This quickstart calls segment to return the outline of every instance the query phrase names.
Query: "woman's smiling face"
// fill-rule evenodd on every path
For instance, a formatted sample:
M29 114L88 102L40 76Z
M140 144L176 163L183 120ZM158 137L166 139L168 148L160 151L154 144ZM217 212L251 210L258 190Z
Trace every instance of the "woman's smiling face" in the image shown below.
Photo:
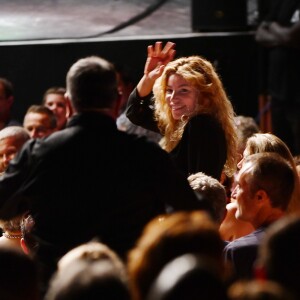
M167 102L171 109L173 118L176 120L180 120L182 116L190 116L194 114L196 109L199 94L197 90L192 86L181 76L177 74L171 74L167 81L166 98Z

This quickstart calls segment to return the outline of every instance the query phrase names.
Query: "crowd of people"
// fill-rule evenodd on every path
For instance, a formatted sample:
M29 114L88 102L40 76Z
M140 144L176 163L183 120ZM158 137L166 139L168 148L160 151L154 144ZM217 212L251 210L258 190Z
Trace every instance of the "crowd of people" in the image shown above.
M299 299L300 203L299 157L292 154L286 143L272 132L261 132L254 119L248 116L237 116L216 69L206 58L197 55L176 58L176 44L158 42L148 46L143 76L138 83L122 93L121 77L113 63L101 57L90 56L79 59L72 65L66 75L66 87L51 87L46 91L40 104L29 107L21 124L12 119L13 86L6 78L0 78L0 226L2 233L0 240L0 298L7 300L68 300L98 299L139 300L211 299L222 300L269 299ZM122 127L119 119L121 115L131 126ZM137 134L132 131L135 125L146 130ZM129 96L124 106L124 94Z

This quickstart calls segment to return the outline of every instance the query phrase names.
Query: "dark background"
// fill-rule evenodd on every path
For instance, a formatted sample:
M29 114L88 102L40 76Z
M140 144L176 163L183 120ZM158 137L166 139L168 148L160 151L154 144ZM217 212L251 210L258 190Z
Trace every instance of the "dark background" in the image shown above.
M52 86L65 86L65 77L69 68L77 59L91 55L99 55L121 66L129 71L133 80L137 81L142 74L147 52L146 47L158 40L165 42L170 40L176 43L177 57L197 54L205 57L212 61L221 77L225 88L234 106L236 113L256 117L258 104L258 86L257 47L253 35L253 26L248 21L243 0L225 0L232 5L224 5L225 1L205 1L201 2L185 1L166 1L153 12L130 26L112 33L104 34L103 33L125 23L155 5L160 1L87 1L83 2L67 0L61 1L39 1L29 0L24 4L15 0L8 0L6 6L1 3L0 20L6 20L6 23L0 21L0 76L5 77L13 82L15 90L14 114L21 122L28 106L35 103L40 103L45 90ZM203 10L207 11L204 19ZM9 18L15 21L9 23ZM199 2L206 7L199 6Z

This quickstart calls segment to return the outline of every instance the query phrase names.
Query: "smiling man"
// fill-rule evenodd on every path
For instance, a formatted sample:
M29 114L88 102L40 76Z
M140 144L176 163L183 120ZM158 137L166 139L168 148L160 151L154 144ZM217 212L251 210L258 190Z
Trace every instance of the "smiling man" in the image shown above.
M292 168L286 160L274 153L258 153L247 157L237 177L237 185L233 192L237 202L237 210L235 215L237 219L249 222L252 224L255 230L250 234L235 240L227 245L224 250L225 260L231 262L234 272L234 277L240 278L253 278L253 268L257 255L257 248L264 236L265 229L284 215L291 197L294 186L294 174Z

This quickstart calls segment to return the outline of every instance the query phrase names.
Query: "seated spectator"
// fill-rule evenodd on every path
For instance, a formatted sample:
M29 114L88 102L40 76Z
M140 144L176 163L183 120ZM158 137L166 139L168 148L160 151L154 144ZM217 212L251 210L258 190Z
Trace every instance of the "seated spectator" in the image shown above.
M187 299L192 300L227 300L226 288L223 281L219 276L215 262L206 257L193 254L185 254L178 257L165 265L155 280L145 300L183 300Z
M92 261L109 260L114 266L117 271L124 282L127 281L127 276L125 266L123 262L119 256L111 249L106 245L95 240L96 241L91 241L85 244L80 245L72 249L63 256L58 262L58 270L66 269L73 264L80 260Z
M244 158L252 154L257 153L277 153L285 159L290 163L296 175L296 168L294 160L292 155L289 149L285 143L275 135L267 133L257 133L249 137L247 141L245 150L244 150L242 158L238 164L238 167L241 168L243 164ZM231 199L231 203L227 205L227 215L220 228L220 232L223 239L231 241L242 236L244 236L254 231L253 226L249 222L245 222L240 220L236 220L234 216L237 210L237 204L233 196ZM295 185L291 200L288 207L288 212L300 211L300 184L295 175Z
M57 130L57 121L55 116L53 112L49 109L48 108L41 105L34 105L30 106L26 113L24 117L23 125L25 129L27 129L29 133L31 138L42 138L48 136Z
M295 214L296 215L289 215L279 220L270 226L266 232L266 235L259 248L258 257L256 264L256 275L259 280L271 280L276 282L292 293L295 297L295 299L300 299L300 287L299 283L300 273L300 238L299 240L300 232L300 216Z
M58 263L58 269L51 280L50 285L44 300L66 300L70 299L79 300L89 300L108 299L128 300L130 299L128 287L128 282L124 264L114 251L105 245L96 241L92 241L79 246L71 250L60 259Z
M218 227L206 212L202 211L195 211L193 212L179 212L168 215L164 215L151 221L145 228L135 247L129 252L128 263L128 271L132 296L134 300L140 300L145 298L149 290L155 279L166 264L175 258L188 253L193 253L206 256L216 262L217 270L217 274L224 279L226 273L226 269L223 262L222 252L225 245L219 236Z
M10 126L0 130L0 173L3 173L7 168L10 161L14 158L17 153L22 147L25 142L30 139L30 137L28 133L25 129L20 126Z
M250 280L252 281L239 281L234 283L229 287L228 291L228 295L230 300L287 300L296 300L290 292L277 283L272 281Z
M248 156L245 160L241 169L237 177L237 184L234 192L237 203L237 209L235 217L251 223L256 230L251 233L233 241L226 245L224 252L225 262L231 262L235 279L250 279L254 277L253 269L257 254L257 250L265 234L265 230L269 225L278 220L285 215L294 188L295 180L295 175L293 169L289 163L279 155L275 153L258 153Z
M217 223L221 224L225 216L226 198L226 191L223 185L216 179L201 172L191 175L187 178L192 188L197 192L201 194L208 203L210 205L211 209L212 216Z
M36 264L34 262L31 258L26 255L20 250L13 247L0 247L0 298L4 300L39 300L39 290L38 288L39 282Z
M61 130L61 129L65 128L67 122L70 117L71 117L72 113L72 109L71 104L67 97L65 97L66 91L67 90L63 87L50 87L44 94L42 104L47 107L53 112L56 117L57 121L57 130Z
M0 78L0 130L6 127L11 126L21 126L21 123L13 118L12 115L12 109L14 101L14 92L12 83L7 79L5 78Z

